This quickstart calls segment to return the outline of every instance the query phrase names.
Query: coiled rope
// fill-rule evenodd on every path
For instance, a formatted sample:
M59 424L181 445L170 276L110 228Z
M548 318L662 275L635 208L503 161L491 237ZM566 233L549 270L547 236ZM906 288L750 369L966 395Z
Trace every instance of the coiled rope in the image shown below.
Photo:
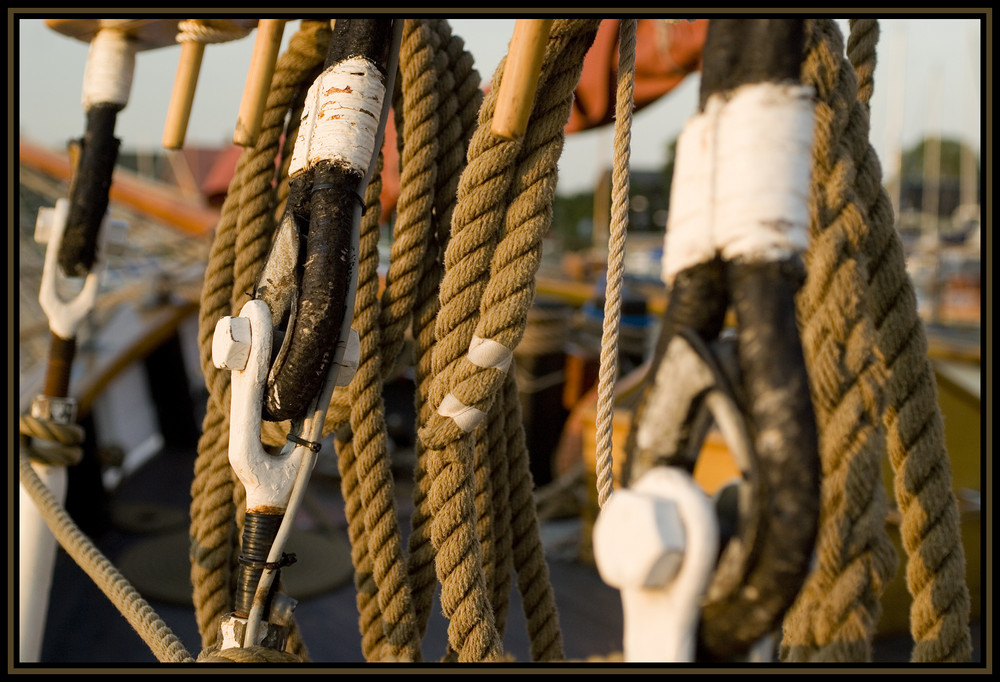
M218 43L227 42L243 38L250 33L252 27L244 22L222 19L191 19L178 22L178 33L176 37L176 42Z
M964 558L934 382L926 345L887 197L881 186L881 169L870 145L868 111L874 67L873 21L852 22L851 58L858 61L857 72L845 57L841 34L832 20L809 21L803 81L817 89L816 137L814 142L811 245L806 256L807 281L796 299L818 421L823 472L821 524L817 547L818 564L785 620L781 657L787 661L869 661L880 608L879 599L895 568L896 557L885 529L887 503L881 483L881 454L888 445L897 503L904 515L903 543L908 555L907 582L914 599L911 617L915 661L966 661L971 652L968 624L969 597L964 578Z

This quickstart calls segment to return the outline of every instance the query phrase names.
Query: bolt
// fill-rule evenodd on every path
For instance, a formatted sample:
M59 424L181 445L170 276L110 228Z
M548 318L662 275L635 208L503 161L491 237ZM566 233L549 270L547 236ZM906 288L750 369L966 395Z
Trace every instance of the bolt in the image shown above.
M684 558L685 544L685 533L677 505L673 500L627 489L619 489L613 493L599 515L594 531L594 548L600 574L606 583L620 589L651 589L668 587L677 574Z
M251 338L251 327L249 318L226 316L219 320L214 333L212 351L213 363L218 369L237 370L243 371L246 367L249 359Z

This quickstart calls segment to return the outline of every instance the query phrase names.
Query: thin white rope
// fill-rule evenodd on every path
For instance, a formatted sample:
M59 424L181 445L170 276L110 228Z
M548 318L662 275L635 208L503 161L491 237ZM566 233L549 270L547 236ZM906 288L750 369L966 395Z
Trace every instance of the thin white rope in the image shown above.
M599 507L603 507L614 488L612 445L614 388L618 370L618 336L621 314L621 295L624 272L624 253L628 222L629 172L631 129L634 98L634 82L636 19L621 20L619 38L619 63L616 102L614 147L614 162L612 174L612 216L609 240L609 252L598 388L596 469Z

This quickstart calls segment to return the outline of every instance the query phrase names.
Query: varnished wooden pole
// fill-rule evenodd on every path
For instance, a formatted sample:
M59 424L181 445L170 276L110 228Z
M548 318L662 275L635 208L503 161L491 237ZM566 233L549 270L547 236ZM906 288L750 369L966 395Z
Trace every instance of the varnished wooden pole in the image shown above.
M261 19L258 24L256 40L245 87L243 93L233 139L234 144L246 147L254 146L259 132L267 97L269 92L282 39L285 20L275 19Z
M508 52L491 129L494 135L508 139L518 139L524 135L531 112L547 39L552 23L552 19L519 19L516 23Z
M183 146L192 106L204 50L204 43L194 40L183 43L166 120L162 144L165 149L179 149Z

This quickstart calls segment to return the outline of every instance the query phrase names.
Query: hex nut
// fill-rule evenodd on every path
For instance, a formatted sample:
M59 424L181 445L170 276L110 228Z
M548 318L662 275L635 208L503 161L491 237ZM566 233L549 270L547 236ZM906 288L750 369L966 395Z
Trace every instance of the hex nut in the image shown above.
M219 320L214 331L212 350L213 363L218 369L235 370L245 370L249 359L251 339L251 329L250 320L246 318L226 316Z
M675 501L627 489L619 489L613 493L601 511L594 528L594 542L595 558L600 574L606 583L620 589L654 589L667 587L677 574L683 561L685 549L685 531Z

